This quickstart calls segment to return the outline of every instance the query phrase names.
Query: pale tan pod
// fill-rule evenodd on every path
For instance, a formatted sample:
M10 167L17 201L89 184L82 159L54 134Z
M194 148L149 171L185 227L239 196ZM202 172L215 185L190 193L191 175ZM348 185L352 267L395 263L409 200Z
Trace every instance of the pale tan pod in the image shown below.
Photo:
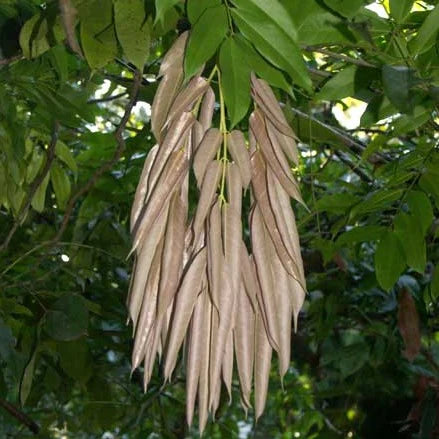
M292 198L293 197L304 205L299 189L298 184L293 177L286 161L280 163L278 158L268 137L265 126L264 118L262 114L259 110L255 110L251 115L249 121L251 130L253 131L266 161L273 171L279 181ZM286 159L282 154L282 158Z
M233 367L233 354L234 350L233 339L233 329L229 334L228 339L225 346L224 355L222 361L222 375L224 383L228 393L229 399L229 406L232 401L232 389Z
M241 217L242 203L242 181L239 169L237 164L233 163L227 163L226 177L227 187L227 195L228 203L234 210Z
M297 250L293 242L296 237L289 234L295 227L295 223L289 226L287 224L286 216L291 208L290 206L285 206L280 203L277 188L279 187L283 192L283 189L271 171L267 168L267 184L269 201L276 223L279 228L282 241L290 254L294 257L297 266L297 270L294 274L296 278L304 282L302 262L299 248L299 254L297 254Z
M280 258L288 273L294 277L298 270L295 260L293 255L290 255L282 240L280 232L275 220L270 204L267 192L266 171L266 167L260 152L256 151L251 157L252 173L252 182L253 192L259 206L267 229Z
M198 148L204 136L205 132L201 124L197 119L192 127L192 137L191 135L192 143L192 151L191 160L192 162L192 158L195 154L195 152Z
M188 426L192 425L193 416L196 397L201 366L201 362L203 359L203 354L202 350L204 337L203 330L205 316L204 313L206 312L208 296L206 288L205 288L198 297L191 320L189 331L186 368L186 417Z
M222 142L223 136L220 131L216 128L210 128L205 134L199 146L195 152L193 166L194 171L197 181L198 187L200 187L203 181L207 166L215 157Z
M244 189L246 189L250 183L251 179L251 173L249 152L246 146L245 140L244 136L242 132L237 130L233 130L228 136L228 149L232 158L236 163L240 171L241 178Z
M160 317L165 313L171 302L177 290L181 274L183 261L184 241L186 213L182 202L178 193L175 193L171 201L164 240L164 248L163 252L160 278L158 306L157 314Z
M271 262L273 277L276 281L275 296L277 304L277 313L279 325L279 373L282 379L285 374L288 370L290 362L291 350L292 315L293 308L292 303L292 295L290 279L291 277L285 270L272 244L269 242L270 248Z
M257 313L258 309L257 295L258 295L257 291L259 287L255 272L252 267L252 265L245 243L241 240L241 247L240 251L241 261L241 268L242 280L244 284L245 290L247 294L251 304L254 312Z
M221 175L222 165L219 161L215 160L210 162L208 166L202 183L200 195L193 225L193 239L195 243L204 227L204 223L210 209L214 201L216 192Z
M253 98L260 107L263 108L266 115L280 131L289 137L296 138L294 132L289 125L273 92L267 82L261 79L257 79L252 72L251 80L252 86L252 94Z
M156 320L157 300L160 275L160 270L164 243L164 239L162 236L155 250L154 249L150 249L154 254L148 276L148 279L145 287L143 300L138 323L136 327L132 357L132 371L140 365L143 355L142 353L148 350L146 346L147 341L154 323Z
M155 159L153 163L149 179L148 180L148 189L149 195L153 193L161 175L172 153L180 148L184 147L191 128L195 122L195 119L191 113L187 112L181 115L171 126L163 141L160 145Z
M212 123L212 120L215 107L215 95L213 89L209 86L203 98L200 110L199 116L199 120L205 133L209 129Z
M265 406L268 389L270 370L271 366L272 348L269 342L262 319L261 315L256 316L256 322L255 361L254 373L255 389L255 417L256 421L260 417L264 410Z
M145 160L144 164L140 178L135 194L134 199L131 210L130 221L130 232L133 228L144 204L147 193L148 185L148 178L150 173L151 167L157 153L158 149L158 145L155 145L149 152Z
M158 353L158 349L160 342L160 335L161 329L162 319L157 320L154 325L151 331L150 336L149 349L145 356L144 375L144 392L146 393L149 382L151 378L154 367L155 359Z
M169 204L167 204L159 216L157 221L153 224L146 236L138 252L135 272L130 292L128 307L129 315L133 323L133 331L135 331L143 299L145 287L148 277L154 254L158 244L162 238L165 230L167 213Z
M171 156L165 170L166 177L165 181L156 188L151 195L146 205L142 208L142 212L139 214L139 218L133 230L133 245L131 253L136 249L143 240L145 232L151 228L164 208L168 203L175 189L184 177L188 169L188 162L183 151L175 151Z
M200 371L198 391L199 431L201 436L206 426L208 416L209 398L209 372L211 365L211 353L210 353L212 342L212 324L216 314L212 302L206 299L205 308L203 314L202 346L201 350L202 356L200 363ZM208 299L209 299L209 295L207 295Z
M163 58L160 64L159 77L163 76L165 74L172 68L180 65L183 69L183 65L184 55L187 41L189 34L188 30L181 34L176 40Z
M172 318L168 344L167 349L164 370L164 374L165 380L169 380L174 369L180 347L183 341L187 327L189 323L197 297L201 290L201 285L204 272L206 268L206 250L204 247L193 259L184 275L182 282L175 299L174 313Z
M209 285L209 292L213 303L216 309L219 310L219 299L221 292L221 279L224 261L222 236L221 229L221 218L220 201L216 200L211 209L209 216L208 228L207 247L208 268L207 272Z
M151 130L158 142L161 142L165 133L163 129L165 123L170 109L176 97L183 82L184 77L183 66L178 65L167 71L168 72L161 81L155 94L151 108Z
M277 129L268 118L266 121L267 132L272 143L277 142L287 157L294 162L297 167L299 164L299 153L296 140L292 138L285 135L279 131Z
M256 268L256 272L262 295L262 305L267 321L267 331L272 342L273 348L279 351L279 338L278 313L274 289L273 279L271 269L271 259L266 235L267 234L259 207L256 206L252 215L250 224L253 255Z
M203 95L209 86L209 84L206 79L200 76L197 76L190 80L183 90L178 94L173 103L169 111L168 116L164 125L165 128L169 126L175 118L179 118L182 113L186 111L191 111L193 106L197 100L199 98Z
M254 359L254 345L255 323L255 312L242 283L238 296L234 333L234 343L237 367L240 383L242 401L245 409L251 407L250 397L252 386L253 369Z

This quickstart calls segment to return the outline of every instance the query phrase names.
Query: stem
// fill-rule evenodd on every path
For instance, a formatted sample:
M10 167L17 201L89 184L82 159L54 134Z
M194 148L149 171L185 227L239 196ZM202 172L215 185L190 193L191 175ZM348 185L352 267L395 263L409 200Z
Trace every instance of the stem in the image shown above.
M223 135L223 143L222 158L220 158L221 151L218 149L217 159L221 160L223 164L223 168L222 173L220 189L220 196L219 196L221 204L226 204L225 191L225 181L227 162L228 162L227 155L227 136L228 132L227 130L225 108L224 97L222 89L221 76L219 69L217 70L218 76L219 89L220 101L220 130Z

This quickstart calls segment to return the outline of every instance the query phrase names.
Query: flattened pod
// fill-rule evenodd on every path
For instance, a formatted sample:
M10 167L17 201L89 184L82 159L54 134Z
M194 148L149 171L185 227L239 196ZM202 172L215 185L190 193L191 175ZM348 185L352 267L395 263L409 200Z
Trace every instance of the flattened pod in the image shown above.
M245 190L250 183L251 179L251 173L249 153L246 146L244 136L242 132L237 130L233 130L228 136L228 149L233 159L239 167L242 183Z
M290 273L293 277L297 277L298 267L292 255L290 255L282 240L280 232L275 220L270 204L267 192L266 171L264 162L259 151L257 151L251 156L252 174L252 181L253 191L260 208L266 227L280 258L288 273Z
M251 80L252 84L252 94L254 99L263 110L266 115L281 132L290 137L294 138L296 137L293 131L289 125L272 90L266 81L257 78L252 74Z
M183 69L184 52L189 34L190 33L186 31L181 34L167 52L162 61L160 65L159 76L160 77L167 73L172 67L181 66Z
M199 115L199 120L203 128L205 133L210 127L212 123L212 120L215 107L215 95L213 90L210 86L206 92L203 98Z
M229 406L232 401L232 388L233 366L233 331L230 331L228 339L225 346L224 355L222 361L222 372L223 380L229 396Z
M186 370L186 418L189 426L192 424L195 400L196 398L202 359L203 361L203 354L202 350L203 344L203 338L207 334L203 334L205 314L206 311L208 296L205 288L198 297L191 320L189 332L187 357Z
M221 279L224 261L222 236L221 229L221 213L219 200L216 200L212 207L209 215L208 234L207 248L208 254L208 271L209 291L213 302L216 309L219 310L219 299L221 292Z
M156 310L157 302L158 286L160 275L160 269L163 247L163 239L162 237L155 251L148 277L141 308L138 324L136 328L132 359L132 370L136 369L141 363L143 354L148 350L146 346L151 330L156 319Z
M209 86L209 83L203 77L197 76L191 80L187 85L179 94L175 99L170 110L166 121L165 126L166 127L176 118L180 117L181 114L186 111L191 110L191 108L199 97L202 96Z
M299 153L296 140L294 138L286 136L278 130L272 123L268 118L266 121L267 132L270 139L271 143L277 142L287 157L294 162L296 166L299 164Z
M227 163L227 172L226 176L227 180L227 195L228 201L230 205L240 217L241 214L242 206L242 182L239 170L237 165L233 163Z
M274 173L279 181L291 197L293 197L304 205L297 183L291 175L287 162L281 163L279 160L268 137L265 127L264 118L259 110L255 110L250 117L250 128L254 133L265 159L270 167L272 168Z
M142 209L135 227L133 230L134 240L131 252L135 250L143 240L145 232L153 226L159 215L167 204L176 186L178 186L178 182L182 180L188 168L188 162L183 151L177 151L172 154L167 166L166 178L164 182L154 190L147 204Z
M245 289L251 304L254 312L256 313L258 309L257 296L257 291L259 287L257 279L253 270L247 250L247 249L243 241L241 241L241 247L240 251L241 261L241 266L242 280L244 284Z
M143 298L145 286L147 281L155 250L164 233L168 208L166 205L165 208L160 214L157 221L150 229L137 255L136 269L133 275L134 277L130 292L128 307L130 317L133 323L133 329L135 330Z
M169 211L165 237L164 238L164 248L163 253L159 289L158 306L157 315L161 317L166 311L172 301L177 289L180 278L180 274L182 269L184 245L185 223L186 213L182 202L178 194L175 193Z
M255 313L242 283L238 296L238 301L234 332L234 340L236 359L241 391L242 400L245 408L251 407L250 398L252 384L252 380L254 357Z
M215 160L209 164L205 174L201 188L201 191L193 225L194 238L194 243L197 242L199 236L204 225L204 222L214 199L221 175L222 166L220 162Z
M150 151L145 161L138 185L136 189L135 195L131 211L130 222L130 230L132 230L136 222L144 203L147 194L148 182L148 178L150 173L151 167L157 153L158 149L158 145L155 145Z
M271 269L271 258L269 253L269 249L266 238L266 232L260 211L256 205L251 220L251 236L253 252L256 268L257 276L261 289L263 305L267 321L267 331L274 348L279 352L279 341L278 312L276 304L274 287Z
M207 166L214 159L221 144L222 140L222 135L220 131L216 128L212 128L207 131L195 153L193 165L194 172L197 180L198 187L200 187L203 181Z
M206 300L206 306L203 313L204 319L203 318L202 343L202 349L201 347L202 358L200 362L200 372L198 392L199 429L201 435L205 428L208 414L209 394L209 372L211 365L210 353L212 328L212 320L216 312L213 308L213 305L210 300Z
M192 127L191 139L192 141L192 149L191 160L194 155L204 136L205 132L201 124L197 119Z
M146 393L147 389L147 385L148 385L151 378L154 366L155 357L157 355L160 342L160 334L162 319L157 320L154 325L152 329L150 334L151 340L149 343L150 347L145 357L144 382L144 392Z
M176 66L171 69L168 72L161 81L157 89L151 108L151 128L154 135L158 142L161 142L163 135L162 129L168 116L168 113L174 100L177 95L183 80L184 74L182 66Z
M189 134L191 128L195 121L195 119L191 113L183 113L180 118L173 123L163 141L160 145L158 152L152 166L150 177L148 181L148 191L152 193L154 190L158 180L171 154L179 148L185 146L186 140Z
M174 369L178 353L184 337L198 294L200 293L203 274L206 267L206 250L204 247L194 258L184 276L175 300L174 314L171 323L172 327L170 332L164 369L165 380L169 380Z
M260 417L264 410L266 401L271 363L272 352L272 348L268 340L264 325L261 317L259 314L256 318L256 332L255 355L255 378L254 376L255 384L255 416L256 420Z

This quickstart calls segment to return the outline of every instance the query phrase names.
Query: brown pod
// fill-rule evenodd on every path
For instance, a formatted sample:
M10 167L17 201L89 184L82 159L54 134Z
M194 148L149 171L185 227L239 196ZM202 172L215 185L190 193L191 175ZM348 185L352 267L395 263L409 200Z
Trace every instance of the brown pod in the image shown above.
M215 157L222 142L223 136L220 131L216 128L212 128L207 131L202 140L199 146L195 152L193 166L194 171L197 181L198 187L200 187L203 181L206 170L208 165Z

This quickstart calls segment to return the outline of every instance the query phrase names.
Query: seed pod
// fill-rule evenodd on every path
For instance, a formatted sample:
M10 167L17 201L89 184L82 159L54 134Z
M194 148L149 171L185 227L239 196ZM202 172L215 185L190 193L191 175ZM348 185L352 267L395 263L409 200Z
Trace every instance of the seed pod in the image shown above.
M231 155L233 159L237 164L239 168L244 189L246 189L250 183L251 178L251 174L249 153L246 146L244 136L241 131L233 130L228 136L228 148Z
M233 331L230 331L228 339L225 346L224 354L222 362L222 374L224 383L228 393L229 399L229 406L232 401L232 388L233 366L233 352L234 348L233 341Z
M205 133L209 129L212 123L212 120L215 107L215 95L212 88L208 87L202 101L199 117L200 123Z
M200 187L203 181L206 170L209 163L214 159L221 144L223 136L220 131L216 128L212 128L207 131L195 153L193 167L196 178L197 179L198 187Z
M183 32L177 39L171 47L167 52L160 64L159 77L164 75L169 72L169 70L179 65L183 66L183 62L186 45L189 34L188 32Z
M195 256L184 276L183 280L176 297L175 310L172 320L172 326L169 338L165 362L164 371L165 380L169 380L174 369L178 353L184 337L198 295L202 289L201 283L206 266L206 251L204 248Z
M288 159L293 161L296 166L300 165L299 164L299 152L297 146L296 140L293 138L285 135L279 131L277 129L268 118L266 121L267 132L269 137L272 144L278 143Z

